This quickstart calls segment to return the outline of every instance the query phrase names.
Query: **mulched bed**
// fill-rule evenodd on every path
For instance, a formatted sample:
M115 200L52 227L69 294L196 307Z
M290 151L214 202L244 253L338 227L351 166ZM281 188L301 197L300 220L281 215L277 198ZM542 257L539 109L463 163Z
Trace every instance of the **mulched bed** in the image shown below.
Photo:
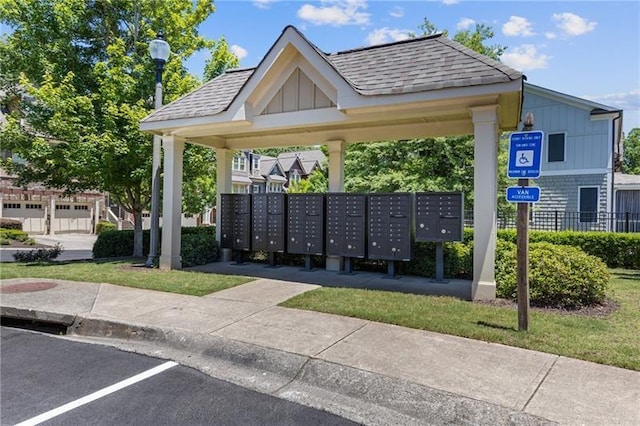
M575 315L596 318L605 318L617 311L620 306L617 302L611 299L606 299L603 303L598 305L583 307L574 309L570 309L555 307L547 307L531 306L530 310L534 311L552 313L562 315ZM491 301L477 301L474 303L479 303L487 305L510 308L511 309L517 310L518 306L516 301L505 299L496 299Z

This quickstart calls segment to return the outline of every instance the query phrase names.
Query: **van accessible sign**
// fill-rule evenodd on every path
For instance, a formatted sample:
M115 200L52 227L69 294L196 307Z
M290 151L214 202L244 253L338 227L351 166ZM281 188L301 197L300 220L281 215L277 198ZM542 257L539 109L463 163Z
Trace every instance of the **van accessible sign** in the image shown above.
M510 145L509 152L508 175L509 178L525 179L534 179L539 178L541 165L543 133L542 131L526 131L524 132L515 132L510 135Z
M534 203L540 200L540 187L518 186L513 187L508 187L506 191L506 197L507 201L511 202Z

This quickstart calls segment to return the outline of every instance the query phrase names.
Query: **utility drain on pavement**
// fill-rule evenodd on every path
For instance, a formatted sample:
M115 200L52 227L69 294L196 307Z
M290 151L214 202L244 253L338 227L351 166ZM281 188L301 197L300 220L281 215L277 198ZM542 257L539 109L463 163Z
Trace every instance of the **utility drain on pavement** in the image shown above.
M50 289L55 287L59 284L52 282L30 282L26 283L13 284L0 287L0 293L21 293L42 291Z

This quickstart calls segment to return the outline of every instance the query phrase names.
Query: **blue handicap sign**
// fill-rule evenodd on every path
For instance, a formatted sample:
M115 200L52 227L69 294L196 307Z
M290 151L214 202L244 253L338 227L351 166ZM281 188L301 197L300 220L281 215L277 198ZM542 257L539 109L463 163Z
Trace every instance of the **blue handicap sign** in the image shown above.
M526 132L515 132L510 135L509 160L508 167L508 178L529 178L534 179L540 177L543 139L544 135L542 131L528 131Z
M507 201L511 202L532 203L538 202L540 198L540 187L518 186L508 187L506 191L506 197Z

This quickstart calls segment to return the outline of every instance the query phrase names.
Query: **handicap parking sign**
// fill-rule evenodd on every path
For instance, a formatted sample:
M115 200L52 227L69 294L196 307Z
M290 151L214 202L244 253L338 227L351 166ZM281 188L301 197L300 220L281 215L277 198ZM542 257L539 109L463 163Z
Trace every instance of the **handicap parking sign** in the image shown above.
M540 175L540 168L542 152L543 131L530 131L528 132L515 132L511 134L510 139L508 174L508 178L538 178Z

